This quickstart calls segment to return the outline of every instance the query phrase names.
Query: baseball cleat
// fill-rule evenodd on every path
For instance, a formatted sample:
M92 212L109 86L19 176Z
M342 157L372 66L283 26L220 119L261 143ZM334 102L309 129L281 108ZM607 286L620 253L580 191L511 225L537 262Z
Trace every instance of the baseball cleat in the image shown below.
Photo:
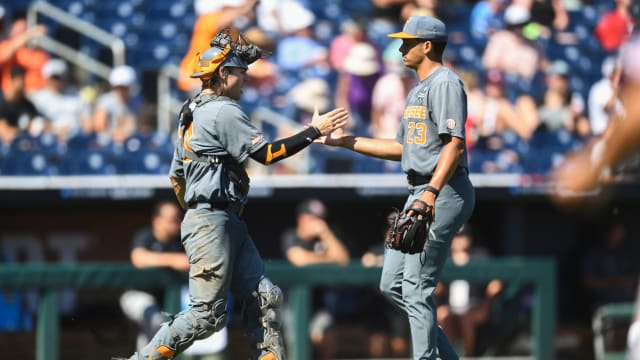
M271 352L265 354L261 356L260 356L259 360L277 360L277 358L275 354Z

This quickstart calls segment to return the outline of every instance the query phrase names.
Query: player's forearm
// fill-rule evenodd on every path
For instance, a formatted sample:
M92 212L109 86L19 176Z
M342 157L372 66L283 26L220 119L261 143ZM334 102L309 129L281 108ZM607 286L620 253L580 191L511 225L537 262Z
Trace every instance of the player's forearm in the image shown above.
M307 250L306 254L298 254L294 256L288 256L289 261L295 266L306 266L320 264L327 264L336 262L334 259L330 258L324 254L318 254L308 251Z
M309 127L292 136L266 144L255 152L251 154L251 158L265 165L269 165L293 155L300 151L312 143L313 140L321 136L320 131L314 127Z
M443 147L438 163L429 184L439 190L445 185L454 174L464 154L464 147L463 140L452 137L450 141Z
M327 248L326 257L333 262L344 264L348 263L350 259L350 255L347 249L337 238L332 231L328 230L328 231L321 235L320 240L325 244Z
M188 259L184 253L160 253L151 251L141 248L133 249L131 256L131 263L137 268L162 267L169 267L178 270L185 271L189 269Z
M342 139L339 146L340 146L358 153L365 155L382 159L398 161L401 159L403 146L393 139L367 138L365 137L347 136Z

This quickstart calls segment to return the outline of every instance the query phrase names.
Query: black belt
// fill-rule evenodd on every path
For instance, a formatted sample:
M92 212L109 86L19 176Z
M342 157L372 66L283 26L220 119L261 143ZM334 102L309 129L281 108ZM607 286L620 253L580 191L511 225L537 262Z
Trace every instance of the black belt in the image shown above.
M431 180L432 175L425 176L419 174L412 170L407 173L407 181L409 185L414 186L418 186L426 184ZM468 175L468 169L465 167L457 167L456 171L455 171L454 175Z
M407 180L408 184L412 186L416 186L426 184L430 181L432 176L431 175L427 176L420 175L413 171L409 171L407 174Z
M239 216L241 216L244 209L244 205L239 202L195 202L189 204L189 209L204 209L221 210L225 210L229 209L235 212Z

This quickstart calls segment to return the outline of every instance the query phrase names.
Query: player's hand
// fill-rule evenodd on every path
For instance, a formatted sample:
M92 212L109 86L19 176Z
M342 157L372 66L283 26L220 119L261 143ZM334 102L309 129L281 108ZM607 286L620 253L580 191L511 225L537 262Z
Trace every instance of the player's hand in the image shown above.
M316 127L324 137L337 129L341 128L346 125L349 119L349 113L343 108L337 108L327 113L320 115L317 106L316 107L311 121L311 125Z
M551 198L557 205L570 208L588 205L594 205L600 203L603 199L603 195L601 192L601 170L595 166L589 151L582 151L568 156L563 163L555 170L551 173L551 181L553 186Z
M339 128L329 134L329 135L321 137L315 140L315 142L331 146L342 146L344 140L350 137L342 128Z

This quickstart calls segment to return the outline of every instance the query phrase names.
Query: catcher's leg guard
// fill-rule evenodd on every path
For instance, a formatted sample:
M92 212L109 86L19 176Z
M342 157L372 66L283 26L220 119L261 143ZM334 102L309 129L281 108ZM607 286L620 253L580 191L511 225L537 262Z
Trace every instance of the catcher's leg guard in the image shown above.
M255 344L255 354L254 358L260 360L285 360L284 342L282 334L280 330L281 324L281 309L283 302L283 294L281 289L275 285L268 278L263 277L258 284L257 290L253 294L253 298L248 306L255 309L248 309L248 316L257 316L259 327L250 332Z
M147 345L138 353L130 358L130 360L159 360L172 359L181 353L196 340L206 338L215 332L220 330L225 326L227 319L227 308L226 299L220 299L213 303L200 303L192 305L189 309L183 311L171 318L168 322L164 324Z

